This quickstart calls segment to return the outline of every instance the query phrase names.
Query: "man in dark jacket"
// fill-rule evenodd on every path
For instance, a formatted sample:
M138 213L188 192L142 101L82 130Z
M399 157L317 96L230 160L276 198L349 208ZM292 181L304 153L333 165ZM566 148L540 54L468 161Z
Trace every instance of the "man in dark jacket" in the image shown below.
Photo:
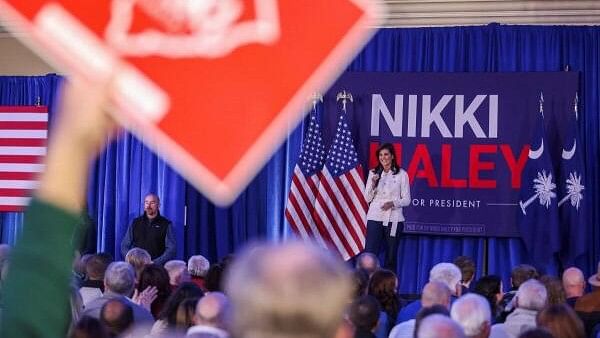
M134 220L127 230L121 244L121 252L124 257L131 248L138 247L144 249L150 254L154 263L161 265L174 258L176 251L176 243L171 221L161 215L159 210L160 204L160 200L156 194L150 193L144 198L144 214Z

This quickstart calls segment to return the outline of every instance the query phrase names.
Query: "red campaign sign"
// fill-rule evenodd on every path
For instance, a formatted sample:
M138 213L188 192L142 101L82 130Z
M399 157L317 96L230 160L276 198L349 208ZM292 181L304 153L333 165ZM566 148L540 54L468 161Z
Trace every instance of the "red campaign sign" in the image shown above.
M91 79L103 78L118 66L115 101L119 110L114 116L119 122L130 129L216 204L226 205L232 202L304 116L307 100L312 93L324 91L373 32L372 28L381 9L375 0L102 0L91 1L71 0L0 0L0 15L7 26L19 32L18 37L53 63L69 72L83 75Z

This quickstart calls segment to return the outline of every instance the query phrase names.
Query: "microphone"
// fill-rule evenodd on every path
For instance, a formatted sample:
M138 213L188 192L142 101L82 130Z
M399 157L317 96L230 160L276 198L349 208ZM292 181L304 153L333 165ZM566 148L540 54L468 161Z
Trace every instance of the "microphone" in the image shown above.
M373 184L375 188L376 186L377 188L379 180L383 171L383 168L379 166L379 167L376 168L375 173L374 180Z

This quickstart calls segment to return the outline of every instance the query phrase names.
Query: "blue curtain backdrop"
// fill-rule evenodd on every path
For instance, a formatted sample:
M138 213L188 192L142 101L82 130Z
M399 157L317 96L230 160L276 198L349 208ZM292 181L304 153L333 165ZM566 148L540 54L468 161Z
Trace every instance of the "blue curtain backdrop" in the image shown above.
M228 208L215 207L134 137L125 133L109 146L97 162L91 175L88 205L92 217L98 224L98 249L114 253L117 257L120 240L131 219L141 213L143 196L150 191L157 192L161 198L161 212L175 223L179 258L199 253L214 261L234 251L249 240L262 239L279 240L290 235L283 213L290 178L302 141L302 125L290 134L288 139L233 205ZM492 24L486 26L437 28L386 29L379 31L349 67L349 71L421 72L480 72L559 71L569 64L571 71L581 72L580 83L581 112L580 128L585 147L586 180L585 199L590 209L589 222L580 226L587 235L589 252L576 263L588 274L596 269L600 239L598 207L598 182L599 108L600 27L538 26L508 26ZM471 256L477 261L478 277L486 267L489 273L502 275L507 285L511 267L528 259L520 239L495 239L412 236L403 237L400 244L398 269L401 293L418 293L428 278L428 271L436 262L449 261L459 255ZM0 77L0 104L34 104L38 95L52 107L51 93L56 89L58 77L50 75L45 77ZM21 221L20 214L2 214L2 242L12 242ZM544 267L550 272L557 272L558 266Z

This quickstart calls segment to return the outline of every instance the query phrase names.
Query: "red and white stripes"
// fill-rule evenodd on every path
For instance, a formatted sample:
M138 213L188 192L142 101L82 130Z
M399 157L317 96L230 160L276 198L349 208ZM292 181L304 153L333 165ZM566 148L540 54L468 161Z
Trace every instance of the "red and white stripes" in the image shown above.
M364 194L364 183L362 179L362 166L359 165L351 170L337 177L331 175L326 165L321 173L315 208L315 221L320 229L324 229L338 253L346 260L358 254L364 249L366 229L366 213L368 208Z
M38 187L38 176L44 169L43 163L46 153L46 148L48 129L48 112L46 106L0 106L0 211L23 211L29 200L33 190Z

